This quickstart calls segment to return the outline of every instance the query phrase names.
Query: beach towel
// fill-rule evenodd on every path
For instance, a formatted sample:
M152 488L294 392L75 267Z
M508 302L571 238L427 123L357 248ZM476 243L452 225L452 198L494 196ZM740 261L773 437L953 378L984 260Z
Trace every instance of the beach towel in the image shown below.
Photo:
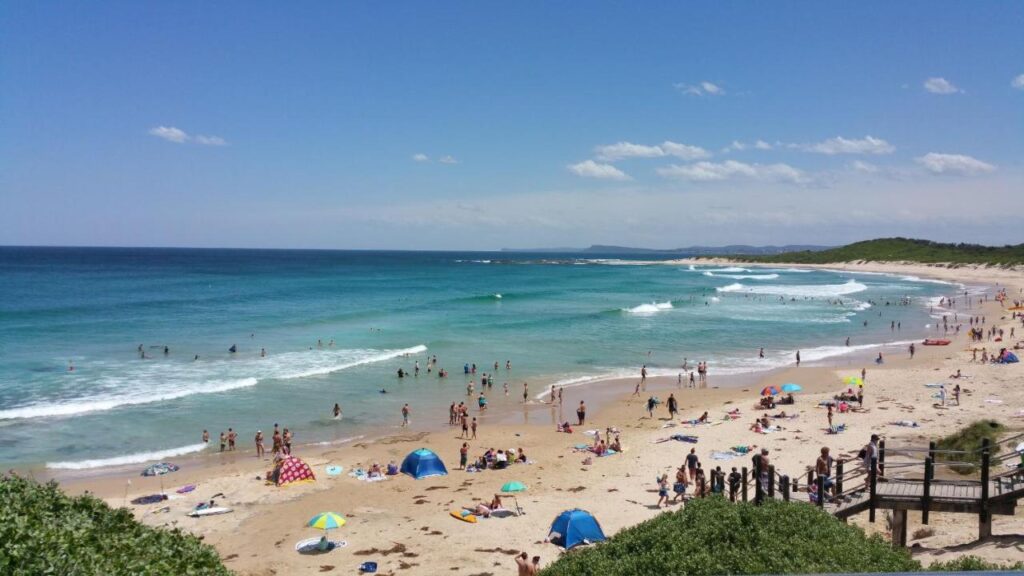
M1003 400L994 398L988 398L984 400L986 401L984 402L991 404L1003 404Z
M328 541L328 546L326 550L320 550L319 548L320 538L310 538L297 542L294 549L301 554L317 554L326 553L338 548L342 548L347 546L347 542L343 540Z
M153 494L135 498L131 502L132 504L141 505L151 504L161 502L168 499L167 495L161 494Z
M846 431L846 424L840 424L838 425L834 425L829 428L828 434L838 434Z
M734 452L712 451L711 456L712 460L730 460L739 456L740 455Z
M928 383L923 385L926 387L929 388L939 388L945 385L944 383Z
M354 471L349 473L349 476L361 481L370 482L376 482L383 481L387 479L387 477L383 475L374 477L370 477L370 475L365 471L361 469L358 469Z
M919 427L919 425L916 421L904 420L896 421L890 423L891 425L895 425L897 426L915 428Z
M741 455L746 454L753 448L749 446L735 446L731 447L731 451Z
M191 492L196 489L196 485L194 484L190 484L180 488L175 491L179 494L183 494Z
M326 467L326 474L329 476L337 476L339 475L344 471L342 466L333 465Z

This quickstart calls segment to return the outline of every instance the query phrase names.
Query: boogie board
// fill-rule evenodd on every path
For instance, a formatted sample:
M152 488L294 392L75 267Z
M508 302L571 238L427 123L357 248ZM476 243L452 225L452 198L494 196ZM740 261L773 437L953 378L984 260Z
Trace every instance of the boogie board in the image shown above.
M451 516L457 519L470 523L476 523L478 518L467 510L452 510L450 513Z
M188 516L193 517L199 517L223 514L232 512L233 510L231 508L223 507L211 507L198 510L194 510L188 513Z

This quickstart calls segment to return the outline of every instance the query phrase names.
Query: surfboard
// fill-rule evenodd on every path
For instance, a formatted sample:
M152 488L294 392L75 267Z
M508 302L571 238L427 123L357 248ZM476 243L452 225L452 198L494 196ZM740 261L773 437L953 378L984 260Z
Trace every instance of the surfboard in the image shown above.
M232 512L234 510L226 507L212 507L199 510L195 510L187 514L192 517L199 517L223 514Z
M469 523L476 523L478 518L467 510L450 510L450 515L455 518Z

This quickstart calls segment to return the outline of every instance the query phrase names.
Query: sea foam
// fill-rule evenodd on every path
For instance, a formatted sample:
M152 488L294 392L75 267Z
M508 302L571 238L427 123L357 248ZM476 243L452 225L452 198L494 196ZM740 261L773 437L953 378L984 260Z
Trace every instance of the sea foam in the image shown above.
M671 301L667 301L659 303L655 302L639 305L632 308L624 309L622 310L625 312L636 315L650 315L674 308Z
M47 469L82 470L114 466L148 463L191 453L201 452L209 446L205 442L181 447L151 452L144 452L107 458L76 461L54 462L45 464Z
M843 284L811 285L780 285L748 286L738 283L731 284L727 286L715 289L720 292L745 292L755 294L787 296L791 297L828 298L837 297L867 290L867 286L853 279Z

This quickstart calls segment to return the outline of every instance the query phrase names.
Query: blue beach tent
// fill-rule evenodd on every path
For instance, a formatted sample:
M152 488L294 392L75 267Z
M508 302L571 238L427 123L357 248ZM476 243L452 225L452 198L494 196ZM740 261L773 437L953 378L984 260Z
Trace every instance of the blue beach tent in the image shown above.
M568 550L578 545L604 541L606 538L598 522L589 512L578 509L562 512L554 521L551 526L550 533L556 533L557 537L553 538L552 542Z
M401 472L409 475L416 479L420 479L433 476L440 476L447 475L447 470L444 464L438 455L429 449L421 448L411 453L404 459L400 468Z

